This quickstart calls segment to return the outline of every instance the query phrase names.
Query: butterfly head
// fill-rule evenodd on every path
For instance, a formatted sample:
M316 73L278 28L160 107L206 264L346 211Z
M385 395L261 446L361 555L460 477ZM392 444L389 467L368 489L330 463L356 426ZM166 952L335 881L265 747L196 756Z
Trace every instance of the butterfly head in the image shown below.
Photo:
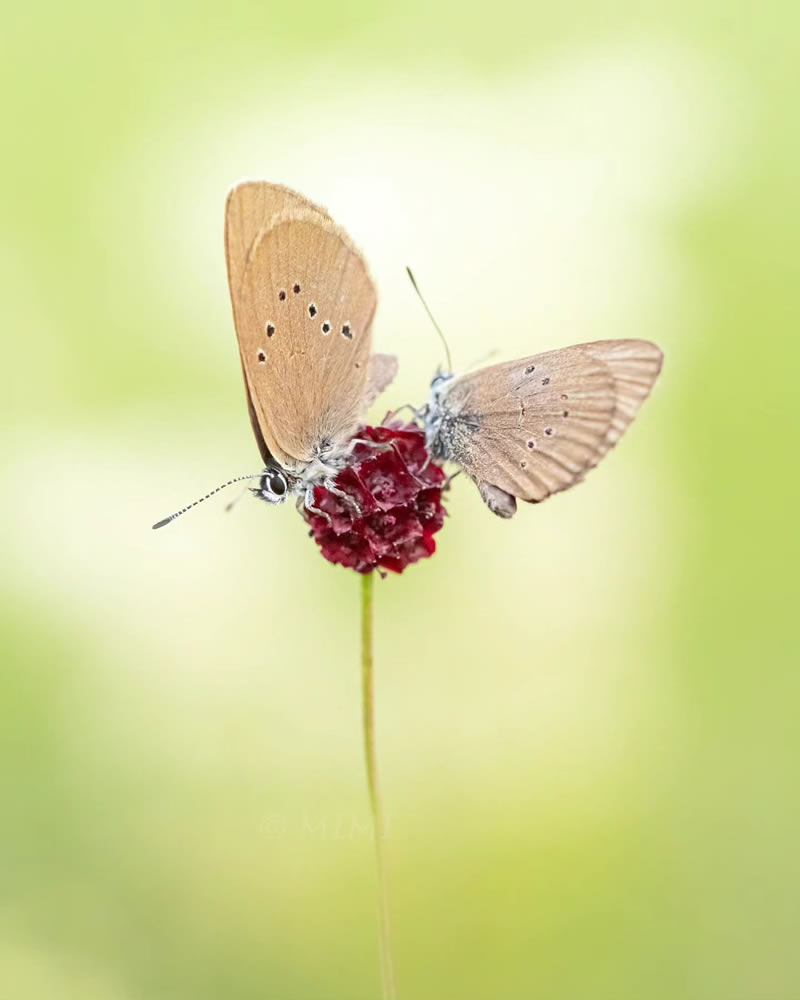
M271 504L282 504L291 493L289 478L284 470L268 466L264 471L257 488L250 490L255 496Z
M435 457L440 457L439 440L440 432L444 418L444 398L453 379L453 375L439 368L431 381L429 400L420 412L424 425L426 437L426 446L431 450Z
M439 368L433 378L430 385L430 396L425 408L426 416L430 417L439 414L444 404L444 400L447 393L454 378L452 374Z

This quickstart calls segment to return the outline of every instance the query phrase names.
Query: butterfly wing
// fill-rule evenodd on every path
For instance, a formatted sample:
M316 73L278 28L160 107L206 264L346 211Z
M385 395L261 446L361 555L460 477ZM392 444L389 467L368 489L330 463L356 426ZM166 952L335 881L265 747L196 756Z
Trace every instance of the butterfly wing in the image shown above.
M385 354L373 354L369 359L367 379L365 388L360 407L360 416L364 417L371 406L389 385L393 382L398 370L398 360L396 356Z
M386 388L393 382L398 370L398 359L393 355L376 353L369 358L367 379L359 410L359 418L364 419L369 409ZM265 466L273 464L274 458L271 454L262 435L256 415L245 376L245 384L249 416L254 435L263 461Z
M514 498L536 503L579 482L619 440L649 393L661 369L662 353L656 345L640 340L616 340L579 345L493 366L454 380L443 399L444 418L440 432L444 453L463 467L476 482L485 501L495 513L509 518L515 511Z
M244 180L233 186L227 196L225 212L225 247L228 278L236 329L239 329L240 300L233 290L240 288L248 256L259 233L268 228L272 220L289 209L315 211L327 218L325 210L294 191L283 186L262 181ZM259 424L242 358L242 368L248 407L248 414L257 444L265 466L273 459Z
M234 315L248 397L265 449L286 467L299 467L321 452L344 442L356 425L367 388L371 339L371 324L378 299L363 259L345 233L322 210L286 189L251 183L237 187L229 197L226 220L229 278ZM243 248L255 228L249 251L243 256ZM275 207L277 211L264 223L267 214Z
M607 365L614 379L615 393L615 409L611 425L597 457L597 462L617 443L636 415L639 408L649 395L663 366L663 353L658 346L648 341L628 339L599 341L581 345L584 352Z
M325 209L286 187L262 181L242 181L232 187L227 196L225 212L225 244L229 286L232 291L240 287L247 260L256 238L261 231L268 228L274 218L290 209L313 211L329 219ZM238 304L236 297L231 295L235 320Z

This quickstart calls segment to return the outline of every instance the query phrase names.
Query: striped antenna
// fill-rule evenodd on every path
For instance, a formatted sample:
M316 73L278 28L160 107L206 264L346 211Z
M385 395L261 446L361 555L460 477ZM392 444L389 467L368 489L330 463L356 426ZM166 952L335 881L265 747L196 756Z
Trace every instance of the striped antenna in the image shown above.
M161 528L182 515L199 504L210 498L223 489L238 482L249 479L264 477L263 469L260 473L239 476L223 484L182 509L159 521L152 526L153 529Z

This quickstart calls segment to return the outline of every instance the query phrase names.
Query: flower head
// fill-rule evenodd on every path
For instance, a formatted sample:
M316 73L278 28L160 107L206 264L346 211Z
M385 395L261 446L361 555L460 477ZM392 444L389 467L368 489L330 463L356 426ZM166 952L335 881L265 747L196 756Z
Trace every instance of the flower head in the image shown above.
M433 554L436 546L433 536L443 525L445 513L441 498L445 472L431 458L425 444L425 433L414 424L362 427L354 434L353 461L334 478L332 490L320 485L314 488L314 504L318 512L303 510L313 537L328 560L363 573L382 568L400 573L410 564Z

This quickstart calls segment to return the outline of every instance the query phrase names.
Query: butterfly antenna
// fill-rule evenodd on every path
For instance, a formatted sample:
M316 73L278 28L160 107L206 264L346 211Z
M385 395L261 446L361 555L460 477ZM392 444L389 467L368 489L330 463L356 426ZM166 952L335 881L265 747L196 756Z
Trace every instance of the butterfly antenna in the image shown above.
M194 507L210 498L223 489L238 482L248 479L260 478L264 475L263 471L259 473L239 476L221 485L197 500L182 509L159 521L152 526L154 530L162 527L173 521Z
M448 369L448 373L452 373L453 369L449 346L445 337L434 317L418 286L410 267L406 265L406 270L413 287L428 315L442 342L445 349Z

